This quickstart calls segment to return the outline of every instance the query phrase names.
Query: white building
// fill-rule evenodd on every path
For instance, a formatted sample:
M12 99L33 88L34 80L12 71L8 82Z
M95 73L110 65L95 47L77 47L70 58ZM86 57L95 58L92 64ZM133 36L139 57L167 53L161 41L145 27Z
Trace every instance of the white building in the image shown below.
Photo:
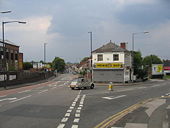
M92 52L93 73L93 81L96 82L127 82L131 80L131 76L132 72L131 71L132 63L131 58L132 60L131 53L131 52L126 49L126 43L121 43L120 46L119 46L114 43L113 43L110 41L109 43L97 49Z

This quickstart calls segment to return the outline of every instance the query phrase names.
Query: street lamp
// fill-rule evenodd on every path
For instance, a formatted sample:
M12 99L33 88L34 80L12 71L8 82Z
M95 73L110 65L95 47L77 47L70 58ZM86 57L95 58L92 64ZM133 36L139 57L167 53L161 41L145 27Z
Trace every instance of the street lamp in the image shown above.
M135 45L134 47L135 43L135 41L134 38L135 40L135 35L140 34L146 34L150 32L145 31L143 32L132 33L132 74L134 74L134 53ZM133 82L133 77L132 80Z
M44 43L44 63L46 63L46 47L47 43Z
M147 32L144 32L132 33L132 51L134 51L134 39L135 35L140 34L146 34L150 32L145 31Z
M8 10L10 11L1 11L0 13L11 13L13 11Z
M5 48L5 41L4 41L4 38L5 38L4 36L5 36L4 31L5 30L5 24L7 24L7 23L21 23L21 24L26 24L26 22L22 22L22 21L5 21L5 22L2 22L2 43L3 43L3 66L5 66L3 68L4 73L6 71L6 48ZM6 88L6 83L5 85L4 88ZM10 12L9 10L8 12ZM6 81L4 80L4 81ZM4 13L5 13L5 12ZM4 78L5 79L5 78Z
M91 54L91 70L90 68L91 76L91 83L92 81L92 32L88 32L90 35L90 48L91 52L90 50Z

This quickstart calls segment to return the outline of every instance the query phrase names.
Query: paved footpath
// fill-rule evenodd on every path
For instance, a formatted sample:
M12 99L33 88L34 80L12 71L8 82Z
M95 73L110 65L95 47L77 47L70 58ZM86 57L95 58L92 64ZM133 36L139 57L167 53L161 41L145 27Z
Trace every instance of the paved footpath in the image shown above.
M106 127L111 128L169 128L170 126L170 95L169 93L162 96L159 98L151 99L145 103L140 105L138 108L134 110L129 112L124 116L116 121L112 121L109 126Z

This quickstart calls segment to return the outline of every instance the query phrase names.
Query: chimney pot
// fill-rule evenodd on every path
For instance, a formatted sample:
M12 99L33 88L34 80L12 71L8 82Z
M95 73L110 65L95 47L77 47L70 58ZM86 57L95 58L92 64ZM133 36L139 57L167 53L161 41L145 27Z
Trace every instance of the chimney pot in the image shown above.
M126 44L127 43L123 42L121 44L120 42L120 47L124 49L126 49Z

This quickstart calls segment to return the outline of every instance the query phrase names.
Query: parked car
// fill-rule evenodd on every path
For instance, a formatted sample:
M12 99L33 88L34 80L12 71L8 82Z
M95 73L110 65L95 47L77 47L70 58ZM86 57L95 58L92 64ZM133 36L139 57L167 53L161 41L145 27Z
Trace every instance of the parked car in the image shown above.
M72 90L77 89L87 89L88 88L93 89L94 87L94 83L87 80L83 78L78 78L76 79L75 79L71 82L70 87Z

